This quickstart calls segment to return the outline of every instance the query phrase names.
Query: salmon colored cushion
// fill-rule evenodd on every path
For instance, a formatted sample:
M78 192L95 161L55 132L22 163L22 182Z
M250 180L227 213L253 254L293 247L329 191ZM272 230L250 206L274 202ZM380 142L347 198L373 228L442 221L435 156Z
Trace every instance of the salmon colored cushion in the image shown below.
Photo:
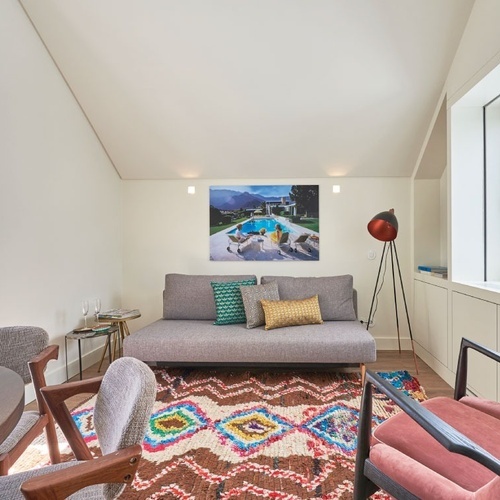
M449 452L407 415L402 412L384 422L375 429L373 436L375 442L382 443L400 452L468 491L475 492L498 476L492 471L465 456ZM469 406L449 398L439 397L428 400L422 403L426 408L496 457L500 457L500 423L498 419Z
M475 397L466 396L462 398L461 397L460 402L472 407L484 413L486 413L500 420L500 403L495 401L484 399L485 398Z

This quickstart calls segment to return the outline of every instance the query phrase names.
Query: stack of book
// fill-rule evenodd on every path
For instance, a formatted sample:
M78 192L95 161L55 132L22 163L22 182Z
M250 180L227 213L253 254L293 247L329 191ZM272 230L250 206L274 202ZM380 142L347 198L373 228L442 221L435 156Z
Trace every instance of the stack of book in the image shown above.
M140 315L140 311L137 309L111 309L98 314L99 320L125 319L131 317Z
M418 271L423 274L427 274L433 276L441 278L447 278L448 274L448 272L447 267L441 266L435 266L419 265L418 267Z

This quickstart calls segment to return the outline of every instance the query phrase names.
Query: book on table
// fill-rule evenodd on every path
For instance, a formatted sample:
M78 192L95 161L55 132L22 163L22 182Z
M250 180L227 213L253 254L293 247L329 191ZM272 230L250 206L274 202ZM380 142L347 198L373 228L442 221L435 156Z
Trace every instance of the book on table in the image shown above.
M137 309L125 309L120 308L116 309L112 309L99 313L98 318L103 320L122 319L130 318L131 317L140 315L140 311Z
M426 274L431 275L436 277L447 278L448 269L444 266L435 266L423 265L419 265L418 267L418 271L423 274Z

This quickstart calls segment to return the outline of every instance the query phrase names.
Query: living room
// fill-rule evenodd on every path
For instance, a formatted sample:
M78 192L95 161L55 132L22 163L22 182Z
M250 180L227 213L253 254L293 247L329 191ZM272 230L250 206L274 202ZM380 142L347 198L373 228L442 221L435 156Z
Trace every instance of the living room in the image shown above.
M420 263L447 264L451 250L447 228L448 170L443 164L422 183L422 161L433 163L432 139L443 103L453 104L497 65L500 42L494 25L499 13L495 2L461 2L454 12L457 17L446 26L451 39L443 50L441 71L427 95L414 99L426 107L426 122L415 131L419 143L401 142L406 147L414 149L404 165L388 165L391 150L366 149L352 162L361 164L361 175L339 157L322 158L320 169L292 162L300 147L293 143L281 159L278 152L285 150L286 141L274 149L263 143L264 154L253 154L262 164L245 157L240 159L230 141L249 147L237 137L218 136L220 143L212 158L212 171L185 158L183 168L173 154L173 169L163 178L153 172L159 161L153 157L130 157L130 148L120 149L121 136L113 128L135 135L142 152L153 139L147 125L130 115L116 118L105 109L115 109L114 96L103 93L104 101L94 106L104 113L93 122L82 103L90 98L101 82L87 80L85 75L71 83L81 69L58 67L69 62L50 27L50 16L45 16L32 1L2 3L3 63L3 186L2 306L3 324L37 324L48 330L52 342L64 346L64 334L81 324L81 300L100 298L104 309L121 306L140 309L142 316L130 324L132 332L161 316L163 278L166 272L207 273L251 272L260 275L275 273L300 276L352 274L358 294L360 319L367 320L382 247L366 230L367 222L378 212L394 208L400 224L398 251L413 322L418 324L419 309L413 310L414 271ZM322 258L316 262L256 262L242 264L209 261L208 232L209 187L213 185L290 184L299 182L319 185ZM388 284L381 292L375 321L371 328L379 349L397 349L392 292ZM445 361L417 343L418 353L450 384L455 352L447 335ZM430 229L424 229L417 218L423 207L437 207L439 214L434 214ZM86 344L83 358L87 366L99 359L100 342ZM48 374L49 383L64 381L64 359L60 359ZM374 143L395 132L374 127L370 132ZM77 346L69 346L70 372L77 373ZM436 238L439 262L422 262L429 237L425 231L433 232L427 253L435 261ZM404 349L409 349L408 329L404 321L400 322ZM498 340L488 334L484 340L496 348ZM484 298L484 292L467 289L467 294ZM496 396L498 380L487 394ZM332 185L340 185L340 193L332 193ZM199 148L209 151L204 137ZM187 194L188 186L195 186L195 194ZM75 89L87 89L82 97ZM222 158L225 146L228 150L228 158ZM406 156L394 156L397 162Z
M81 302L100 298L103 310L119 307L139 309L142 316L128 323L132 333L161 317L164 280L167 273L308 276L354 275L359 319L367 322L383 246L367 232L367 224L376 213L394 208L399 224L397 247L417 354L447 383L453 386L460 339L465 335L497 351L500 346L499 293L483 279L485 261L482 244L469 248L469 241L482 241L479 225L469 221L471 214L483 218L481 173L482 153L462 138L475 135L462 122L482 107L470 100L496 77L500 63L499 4L494 0L432 0L420 4L367 2L362 6L344 7L345 20L333 17L340 3L320 3L314 11L308 2L277 3L252 9L244 2L235 10L223 1L216 10L193 2L199 16L171 1L154 16L141 6L26 0L7 0L0 5L2 44L2 244L0 248L3 325L36 325L45 329L61 354L45 373L49 385L66 381L65 334L83 324ZM321 259L314 261L211 261L209 244L209 193L211 186L294 185L318 185ZM379 350L398 351L391 277L387 271L371 329ZM496 366L471 357L471 391L489 399L500 401L500 373ZM91 367L101 358L103 339L83 343L83 367ZM400 332L404 351L412 348L399 289ZM420 264L447 266L447 279L417 273ZM70 376L78 374L78 349L72 342L67 351ZM243 43L233 51L216 53L237 39ZM170 28L169 36L160 36L163 21ZM322 53L315 52L326 40L330 45ZM161 89L170 99L158 100ZM184 20L192 22L182 35ZM419 17L407 13L416 7Z

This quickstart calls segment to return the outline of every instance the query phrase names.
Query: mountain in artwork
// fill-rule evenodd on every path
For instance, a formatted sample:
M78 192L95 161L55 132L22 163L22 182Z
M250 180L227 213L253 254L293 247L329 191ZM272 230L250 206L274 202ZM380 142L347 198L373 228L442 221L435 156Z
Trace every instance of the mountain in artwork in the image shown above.
M268 197L255 193L244 192L228 189L220 189L210 189L210 204L220 210L233 210L259 208L264 201L277 202L281 200L282 196L272 196ZM289 196L284 196L285 200L289 201Z

